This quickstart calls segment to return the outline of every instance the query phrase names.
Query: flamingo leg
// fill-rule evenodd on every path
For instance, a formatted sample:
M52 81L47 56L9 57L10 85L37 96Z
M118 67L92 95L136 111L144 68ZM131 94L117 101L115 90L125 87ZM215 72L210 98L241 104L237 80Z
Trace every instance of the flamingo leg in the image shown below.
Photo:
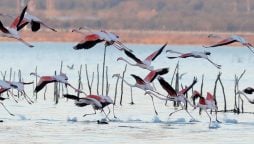
M156 110L153 98L154 97L150 95L150 96L152 100L154 111L157 116L158 114Z
M211 117L208 113L206 109L205 111L209 118L210 122L209 123L209 128L211 125Z
M87 116L88 115L95 115L96 114L96 110L94 108L94 113L86 114L83 115L83 117Z
M21 42L27 46L31 48L33 47L35 47L22 39L21 38L17 39L17 40Z
M105 114L105 118L109 120L110 121L110 119L108 117L108 116L102 108L102 112Z
M180 109L170 113L169 116L169 118L175 113L180 111L183 110L183 107Z
M8 92L10 92L12 97L17 104L18 102L15 98L13 92L12 93L9 89L7 92L8 97L9 96Z
M205 58L216 67L219 69L221 68L221 65L219 65L215 63L208 58Z
M115 110L114 109L115 105L113 103L113 112L114 118L118 118L115 116Z
M1 101L0 103L4 108L11 116L16 116L10 112Z
M31 99L25 92L25 91L20 92L23 93L24 97L29 104L35 103L31 100Z

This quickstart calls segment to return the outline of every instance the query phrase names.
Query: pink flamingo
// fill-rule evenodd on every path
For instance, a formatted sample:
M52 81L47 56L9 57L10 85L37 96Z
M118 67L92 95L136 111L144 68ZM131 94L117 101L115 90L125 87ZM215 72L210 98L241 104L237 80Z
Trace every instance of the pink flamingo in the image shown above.
M205 99L202 95L201 97L201 95L198 91L194 91L192 97L193 100L195 101L196 98L199 98L199 102L195 107L195 108L198 107L205 111L209 118L210 119L209 126L211 126L211 117L208 113L207 111L208 109L213 110L215 110L216 117L216 121L219 122L217 118L217 113L218 109L215 103L215 100L213 95L209 92L207 92L207 95Z
M176 51L170 50L165 51L167 52L179 54L181 55L174 57L168 57L169 59L180 58L186 58L190 57L197 58L202 58L207 60L211 63L216 67L219 69L221 68L221 65L219 65L210 60L208 57L211 53L210 52L206 52L205 50L205 52L201 52L195 51L187 53L181 53Z
M151 62L157 58L158 56L158 54L159 56L165 47L166 47L167 43L165 44L158 50L157 50L150 55L144 60L143 61L138 58L132 53L128 51L124 50L125 54L130 58L133 59L136 63L137 64L133 64L128 61L125 59L121 57L118 58L117 61L121 60L126 62L128 64L133 66L137 66L144 69L150 70L150 71L154 69L154 68L155 67L151 66Z
M144 79L140 78L140 77L133 74L130 75L135 79L136 83L135 84L131 84L129 83L120 76L120 74L115 74L111 77L117 77L123 79L123 80L128 86L132 87L136 87L145 91L147 90L151 90L154 91L154 87L151 84L155 78L159 76L159 75L163 75L169 72L168 68L161 68L163 69L159 69L150 71ZM151 96L152 101L154 110L156 115L158 115L158 114L155 107L154 103L153 96Z
M160 94L160 93L149 90L146 91L145 94L148 94L152 96L161 97L157 95L159 94L165 98L160 98L163 100L169 100L174 101L180 103L181 107L181 109L175 111L169 114L169 116L172 116L173 114L182 110L185 110L192 119L194 119L192 115L190 114L186 108L185 108L187 103L194 107L192 104L184 95L196 84L197 80L196 78L195 78L190 86L185 88L178 92L175 91L170 84L161 77L159 77L157 78L159 82L162 87L168 94L167 96Z
M110 112L107 115L103 109L105 107L111 104L113 104L113 100L108 96L94 95L88 95L85 97L80 98L74 95L65 94L64 97L71 99L76 100L75 103L75 105L79 107L83 107L88 105L92 105L93 109L94 109L94 113L88 114L83 115L84 117L88 115L92 115L96 114L96 110L100 110L103 111L107 119Z
M27 8L27 5L23 10L20 16L15 19L12 23L10 27L5 27L0 20L0 29L3 33L2 36L5 37L13 38L23 43L29 47L34 47L34 46L30 44L25 41L20 37L19 32L27 23L24 23L22 22L24 18L25 12Z
M242 44L242 45L247 47L253 54L254 52L252 49L254 47L242 37L238 35L233 35L220 41L212 45L208 46L204 46L205 48L216 47L221 46L228 45L232 43L238 42Z
M78 91L82 93L86 94L86 93L82 91L77 89L70 84L69 84L67 80L68 80L68 76L67 78L66 74L62 73L58 74L60 75L50 76L39 76L34 73L29 74L32 75L34 75L40 78L40 79L34 91L37 93L38 92L42 89L48 84L50 83L57 82L65 84L66 86L70 86L72 88L77 92Z
M78 31L77 29L73 29L72 32L76 32L81 34L85 36L84 37L75 47L74 45L74 49L78 50L81 49L89 49L93 47L97 44L101 42L105 41L105 46L109 46L112 45L116 48L121 51L124 50L131 51L133 51L129 49L119 41L119 36L111 32L108 32L104 30L102 30L98 32L92 32L91 34L87 35L79 30L81 29L80 27Z

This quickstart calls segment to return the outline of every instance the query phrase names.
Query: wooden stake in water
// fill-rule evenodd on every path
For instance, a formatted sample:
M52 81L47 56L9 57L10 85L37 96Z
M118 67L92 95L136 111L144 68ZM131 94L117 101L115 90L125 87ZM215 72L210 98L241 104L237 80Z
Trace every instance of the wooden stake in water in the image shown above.
M104 73L105 69L105 65L106 51L107 47L105 44L104 51L103 64L102 77L102 96L104 93L104 77L105 71Z
M92 74L92 79L90 84L90 81L88 72L87 63L85 66L86 75L88 88L89 89L89 93L91 96L92 91L92 87L94 79L94 71Z
M97 95L99 95L99 81L100 83L99 79L100 81L99 74L99 64L97 64Z
M78 72L79 77L78 82L78 89L82 88L81 87L82 75L82 65L81 63L80 68ZM80 97L80 91L77 92L77 97Z
M106 95L108 96L110 88L110 86L108 80L108 66L106 66Z
M124 87L123 86L125 73L127 69L127 65L126 63L125 68L123 72L121 84L121 92L120 101L120 105L122 105L123 92L124 90L123 89Z
M118 87L119 77L117 77L115 88L115 92L113 105L117 104L116 103L116 100Z

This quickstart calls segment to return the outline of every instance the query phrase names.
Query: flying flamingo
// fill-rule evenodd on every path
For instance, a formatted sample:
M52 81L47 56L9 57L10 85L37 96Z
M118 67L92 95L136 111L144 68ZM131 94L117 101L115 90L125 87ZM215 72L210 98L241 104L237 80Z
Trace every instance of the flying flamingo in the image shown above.
M210 60L208 57L211 53L206 51L205 52L201 52L195 51L187 53L183 53L172 50L167 50L166 52L174 53L179 54L181 55L174 57L168 57L169 59L180 58L186 58L190 57L197 58L202 58L207 60L211 63L216 67L219 69L221 68L221 65L219 65Z
M149 90L146 91L145 94L149 94L150 96L154 96L159 97L158 94L162 96L167 98L167 100L175 101L176 102L180 103L181 107L181 109L175 111L169 114L170 117L171 115L175 113L182 110L185 110L192 119L194 119L190 113L189 113L187 109L185 109L186 104L188 103L192 106L195 107L192 104L184 95L196 84L197 80L195 77L191 85L190 86L185 88L178 92L175 91L170 84L161 77L159 77L157 78L159 82L162 87L168 94L167 96L162 95L162 94ZM162 100L166 100L165 98ZM183 106L182 104L183 102Z
M113 100L108 96L94 95L87 95L86 97L80 98L74 95L66 94L65 93L64 97L75 100L75 105L79 107L85 107L83 106L91 105L93 108L94 109L94 113L88 114L83 115L84 117L88 115L92 115L96 114L96 110L100 110L103 111L107 119L109 112L107 115L104 111L103 108L111 104L113 104Z
M208 113L207 111L208 109L215 110L216 117L216 121L219 122L217 118L217 111L218 109L216 105L215 104L215 100L213 95L209 92L207 92L207 95L205 99L202 95L201 97L201 95L198 91L194 91L192 97L192 98L195 102L195 99L199 98L199 102L195 107L195 108L198 107L205 111L208 116L210 120L209 125L210 128L211 124L211 117Z
M27 23L22 23L22 22L24 18L25 12L27 8L27 5L23 10L20 16L15 19L12 23L10 27L5 27L0 20L0 29L3 33L2 36L4 37L13 38L23 43L29 47L34 47L34 46L26 42L20 37L19 32Z
M156 77L158 77L158 75L163 75L167 73L168 73L168 68L163 68L161 69L153 70L149 72L147 76L143 79L138 76L137 76L133 74L130 75L135 79L136 83L135 84L131 84L129 83L120 76L120 74L115 74L111 77L117 77L123 79L123 80L128 86L132 87L136 87L145 91L147 90L151 90L154 91L154 89L151 84ZM156 115L158 115L158 114L155 107L154 103L153 96L151 96L152 101L154 110Z
M128 61L125 59L121 57L118 58L117 61L121 60L124 61L130 65L135 66L137 66L144 69L150 70L150 71L154 69L152 65L151 67L151 62L157 58L158 56L158 54L159 56L165 47L166 47L167 43L165 44L158 50L157 50L150 55L144 60L142 61L138 58L132 53L126 50L124 50L125 54L130 58L134 60L136 63L137 64L133 64Z
M62 73L58 74L60 75L50 76L39 76L34 73L30 73L30 75L33 75L39 77L40 79L34 91L37 93L38 92L42 89L43 89L43 87L50 83L55 82L63 83L67 86L69 86L75 90L76 92L78 91L82 93L86 94L86 93L82 91L77 89L70 84L69 84L67 80L68 80L68 76L67 78L66 74Z
M242 45L247 47L253 54L254 52L254 50L251 48L253 48L252 44L251 44L248 42L242 37L238 35L233 35L220 41L212 45L208 46L204 46L205 48L216 47L221 46L228 45L232 43L238 42L242 44Z
M119 41L119 36L111 32L108 32L104 30L102 30L98 32L91 32L91 34L88 34L88 35L80 31L81 28L78 29L80 30L74 29L73 28L72 32L76 32L80 34L84 35L84 38L75 46L74 47L75 50L84 49L89 49L93 47L97 44L101 42L105 41L105 46L109 46L112 45L116 48L121 51L124 50L131 51L133 51L129 49Z

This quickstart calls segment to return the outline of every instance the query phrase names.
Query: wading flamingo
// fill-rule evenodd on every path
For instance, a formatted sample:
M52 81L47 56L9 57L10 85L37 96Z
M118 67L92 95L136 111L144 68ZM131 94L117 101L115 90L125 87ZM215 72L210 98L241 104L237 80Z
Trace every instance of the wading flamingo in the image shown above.
M201 97L201 95L198 91L194 91L192 97L193 101L194 101L198 98L199 98L199 102L198 103L195 107L195 108L198 107L202 109L200 110L204 110L208 116L210 121L209 124L209 128L211 125L211 117L208 113L207 111L208 109L213 110L215 110L216 117L216 121L219 122L217 118L217 111L218 109L216 105L215 104L215 100L213 95L209 92L207 92L207 95L205 99L202 95Z
M239 91L237 93L244 96L248 100L249 103L254 104L254 99L252 100L246 94L252 94L253 91L250 92L250 87L249 88L247 88L248 90L244 89L243 91ZM245 93L247 93L245 94Z
M178 103L180 103L181 109L175 111L169 114L169 118L173 114L179 111L184 110L185 110L192 119L194 119L193 117L185 107L188 102L192 107L194 107L190 101L184 96L197 82L197 80L194 76L194 79L191 85L190 86L185 88L178 92L176 92L168 82L163 79L165 78L159 77L157 78L159 82L162 87L168 94L167 96L161 94L150 90L148 90L144 93L152 96L161 97L157 95L159 94L165 98L167 98L163 100L169 100L174 101Z
M212 64L219 69L221 68L221 65L219 65L210 60L208 57L211 53L206 51L205 52L201 52L195 51L187 53L183 53L171 50L167 50L166 52L174 53L179 54L181 55L174 57L168 57L169 59L180 58L186 58L190 57L197 58L202 58L207 60Z
M242 44L242 45L247 47L252 53L254 53L253 49L251 48L253 48L252 44L251 44L245 40L242 36L237 35L233 35L220 41L212 45L208 46L203 46L206 48L216 47L221 46L228 45L232 43L238 42Z
M161 69L153 70L149 72L147 76L143 79L138 76L137 76L133 74L130 75L135 79L136 83L135 84L131 84L129 83L120 76L120 74L115 74L111 77L117 77L123 79L123 80L128 86L132 87L136 87L145 91L148 90L154 91L154 87L151 84L155 78L159 76L159 75L163 75L169 72L168 68L163 68ZM152 100L154 111L157 116L158 114L155 107L154 103L153 96L150 95Z
M2 36L4 37L13 38L23 43L29 47L34 47L34 46L30 44L25 41L20 37L19 32L27 23L24 23L22 22L25 14L25 12L27 8L27 5L23 10L19 17L16 18L12 23L10 27L5 27L0 20L0 29L3 33Z
M23 82L10 82L10 83L12 86L12 88L17 90L19 94L20 92L21 96L25 96L24 97L29 104L33 103L33 102L30 98L26 93L24 89L24 85L29 85L34 83L32 82L27 82L29 83Z
M136 63L137 64L133 64L128 61L125 59L121 57L118 58L117 61L121 60L124 61L130 65L135 66L137 66L144 69L150 70L150 71L154 69L154 68L155 67L151 66L151 62L157 58L158 56L159 55L160 55L165 47L166 47L167 43L165 44L158 50L157 50L150 55L144 60L142 61L138 58L132 53L128 51L124 50L125 54L130 58L134 60Z
M101 110L105 115L107 119L110 112L110 110L108 114L107 115L103 109L105 107L111 104L113 104L113 100L108 96L94 95L88 95L85 97L80 98L74 95L66 94L65 93L64 97L75 100L75 105L79 107L83 107L89 105L91 105L93 107L94 111L94 113L88 114L83 115L84 117L88 115L92 115L96 114L96 110Z

